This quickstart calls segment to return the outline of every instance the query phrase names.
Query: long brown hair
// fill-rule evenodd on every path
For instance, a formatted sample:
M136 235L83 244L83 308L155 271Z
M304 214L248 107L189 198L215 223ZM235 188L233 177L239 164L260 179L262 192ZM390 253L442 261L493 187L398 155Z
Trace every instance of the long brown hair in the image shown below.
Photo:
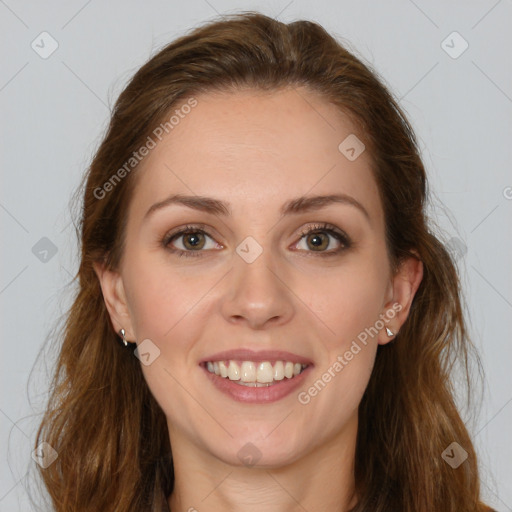
M457 409L450 377L454 363L461 366L470 398L471 379L468 356L474 353L481 371L478 355L467 334L460 281L454 259L427 223L427 181L415 135L401 108L374 72L317 24L305 20L285 24L253 12L232 15L204 25L166 46L137 71L116 102L107 132L85 177L79 230L81 254L76 295L67 315L47 408L34 445L47 441L58 453L58 458L40 473L56 511L164 511L175 481L166 418L145 383L138 359L119 345L92 265L103 260L110 269L118 266L122 255L126 213L134 187L137 165L127 169L126 164L175 108L197 93L248 88L271 91L284 87L305 87L329 101L352 118L369 151L384 210L387 246L393 270L414 251L424 264L424 274L407 319L394 342L379 347L372 375L360 405L355 467L356 491L360 499L352 512L380 512L483 511L476 455L467 429ZM441 454L455 441L469 454L457 469L446 463ZM112 181L112 176L125 165L122 179ZM112 184L105 193L106 181Z

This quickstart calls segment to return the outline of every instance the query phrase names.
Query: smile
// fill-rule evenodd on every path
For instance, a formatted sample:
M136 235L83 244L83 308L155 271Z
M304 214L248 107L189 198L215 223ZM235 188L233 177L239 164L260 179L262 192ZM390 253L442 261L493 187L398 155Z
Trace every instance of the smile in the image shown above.
M308 365L289 361L282 361L278 360L273 363L269 361L258 361L260 362L248 361L222 360L220 361L210 361L206 362L206 369L211 373L239 384L251 387L258 387L269 386L285 379L291 379L303 372Z

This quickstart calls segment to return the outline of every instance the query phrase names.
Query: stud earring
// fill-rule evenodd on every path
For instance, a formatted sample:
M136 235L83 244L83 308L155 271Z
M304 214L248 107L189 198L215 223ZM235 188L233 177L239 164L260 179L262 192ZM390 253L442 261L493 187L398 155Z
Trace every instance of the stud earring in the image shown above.
M386 327L386 331L387 335L391 337L391 336L395 336L395 333L388 328L389 327ZM397 335L398 333L398 332L396 333Z
M119 334L122 338L122 342L125 348L126 347L137 345L135 344L137 343L129 342L127 341L125 337L125 332L124 328L122 328L119 330Z

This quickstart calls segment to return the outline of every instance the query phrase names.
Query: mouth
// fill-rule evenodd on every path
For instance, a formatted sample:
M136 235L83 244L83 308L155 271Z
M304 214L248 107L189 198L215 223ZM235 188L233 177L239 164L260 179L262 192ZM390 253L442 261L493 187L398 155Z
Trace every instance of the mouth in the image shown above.
M232 360L209 361L202 363L208 372L229 380L237 384L252 387L267 387L275 384L285 379L292 379L302 373L309 365L280 360L274 361L241 361Z
M199 363L209 380L216 388L236 401L251 403L266 403L278 400L286 396L303 383L305 377L314 366L312 362L300 356L286 352L271 351L257 352L246 350L236 350L217 354L210 356Z

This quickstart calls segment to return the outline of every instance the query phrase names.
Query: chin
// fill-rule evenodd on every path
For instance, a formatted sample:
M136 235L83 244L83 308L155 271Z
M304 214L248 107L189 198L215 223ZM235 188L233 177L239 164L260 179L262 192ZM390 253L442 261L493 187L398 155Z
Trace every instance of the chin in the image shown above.
M212 453L218 458L227 464L234 466L240 467L268 469L282 467L292 463L299 458L302 447L300 448L288 439L282 439L277 436L273 439L255 439L250 436L236 438L230 442L230 447L219 451L218 445Z

